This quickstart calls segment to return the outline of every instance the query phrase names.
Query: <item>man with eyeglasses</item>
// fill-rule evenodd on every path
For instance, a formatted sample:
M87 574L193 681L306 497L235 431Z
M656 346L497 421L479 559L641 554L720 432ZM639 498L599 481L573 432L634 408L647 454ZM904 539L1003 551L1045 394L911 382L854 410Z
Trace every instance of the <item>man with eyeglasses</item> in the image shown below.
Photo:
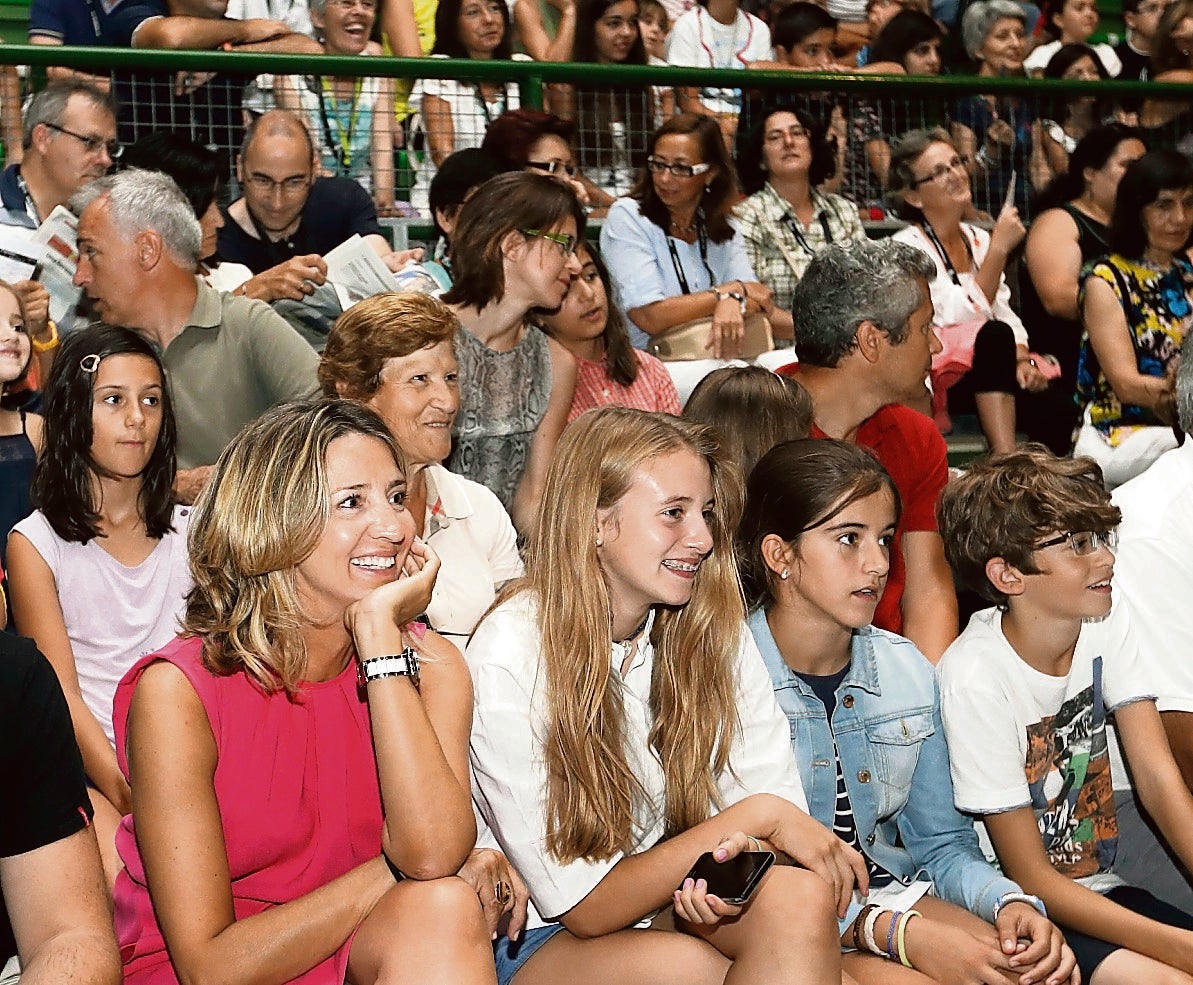
M1187 784L1193 790L1193 663L1188 652L1190 590L1193 585L1193 441L1187 436L1193 432L1193 343L1185 342L1175 384L1176 415L1185 437L1184 444L1163 454L1143 473L1113 490L1112 501L1122 513L1113 585L1127 603L1143 661L1153 675L1161 719L1175 759ZM1120 821L1119 869L1129 881L1142 880L1160 898L1193 913L1193 891L1187 871L1175 867L1140 814L1128 777L1119 770L1115 776L1115 799Z
M243 194L225 211L225 223L218 235L218 253L223 260L247 266L256 275L234 292L269 302L285 299L300 301L326 282L327 266L322 256L357 233L394 272L422 251L394 251L383 234L372 198L357 182L345 177L314 177L314 151L308 130L296 116L284 110L274 110L260 117L247 131L237 163L237 175Z
M21 163L8 166L0 176L0 224L27 231L31 238L57 205L66 206L71 197L91 182L107 173L120 155L114 107L109 95L79 78L52 82L32 99L25 114L22 139L23 155ZM49 320L49 296L44 287L28 279L14 285L23 298L30 335L47 370L60 330L68 330L70 325L52 326Z

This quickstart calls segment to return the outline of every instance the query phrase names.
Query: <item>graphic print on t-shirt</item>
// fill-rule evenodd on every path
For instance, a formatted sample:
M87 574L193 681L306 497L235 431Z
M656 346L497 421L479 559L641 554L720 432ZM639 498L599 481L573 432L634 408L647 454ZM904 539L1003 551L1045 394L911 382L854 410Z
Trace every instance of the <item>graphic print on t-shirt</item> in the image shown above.
M1105 709L1102 688L1102 657L1093 659L1093 685L1063 703L1055 714L1027 727L1028 752L1025 767L1032 805L1048 857L1056 870L1069 878L1080 878L1108 870L1114 861L1118 836L1105 727Z

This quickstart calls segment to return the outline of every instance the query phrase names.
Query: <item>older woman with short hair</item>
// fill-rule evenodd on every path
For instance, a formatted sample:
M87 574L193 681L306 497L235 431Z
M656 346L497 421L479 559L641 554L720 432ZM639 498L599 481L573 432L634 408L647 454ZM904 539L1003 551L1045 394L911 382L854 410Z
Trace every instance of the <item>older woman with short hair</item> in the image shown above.
M406 504L414 519L416 533L439 554L443 566L426 613L434 630L462 646L502 585L523 573L514 527L497 497L482 485L448 471L441 463L450 455L452 427L460 407L459 376L455 338L460 324L450 309L429 296L416 293L387 293L368 298L354 306L333 325L317 372L324 395L357 401L375 411L385 422L406 457Z

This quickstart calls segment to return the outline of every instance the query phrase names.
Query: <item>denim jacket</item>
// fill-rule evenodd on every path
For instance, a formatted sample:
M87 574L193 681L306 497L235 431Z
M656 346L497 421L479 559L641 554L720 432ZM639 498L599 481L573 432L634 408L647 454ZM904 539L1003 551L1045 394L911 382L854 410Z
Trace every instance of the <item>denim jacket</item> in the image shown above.
M761 609L749 616L749 626L766 663L779 703L789 720L791 738L811 815L826 826L832 826L836 796L834 735L860 841L867 856L905 885L920 877L932 880L935 895L992 922L995 902L1006 893L1022 892L1018 885L1001 875L984 859L971 821L956 810L934 668L908 639L869 626L853 633L851 665L837 692L831 730L822 704L810 687L785 664Z

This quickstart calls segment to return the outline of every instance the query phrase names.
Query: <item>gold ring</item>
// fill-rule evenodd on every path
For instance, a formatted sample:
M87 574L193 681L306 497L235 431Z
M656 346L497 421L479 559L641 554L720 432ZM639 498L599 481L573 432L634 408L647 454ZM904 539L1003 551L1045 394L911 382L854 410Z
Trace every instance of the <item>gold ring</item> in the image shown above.
M496 883L494 889L496 900L503 906L508 903L511 898L511 889L508 883L503 880Z

